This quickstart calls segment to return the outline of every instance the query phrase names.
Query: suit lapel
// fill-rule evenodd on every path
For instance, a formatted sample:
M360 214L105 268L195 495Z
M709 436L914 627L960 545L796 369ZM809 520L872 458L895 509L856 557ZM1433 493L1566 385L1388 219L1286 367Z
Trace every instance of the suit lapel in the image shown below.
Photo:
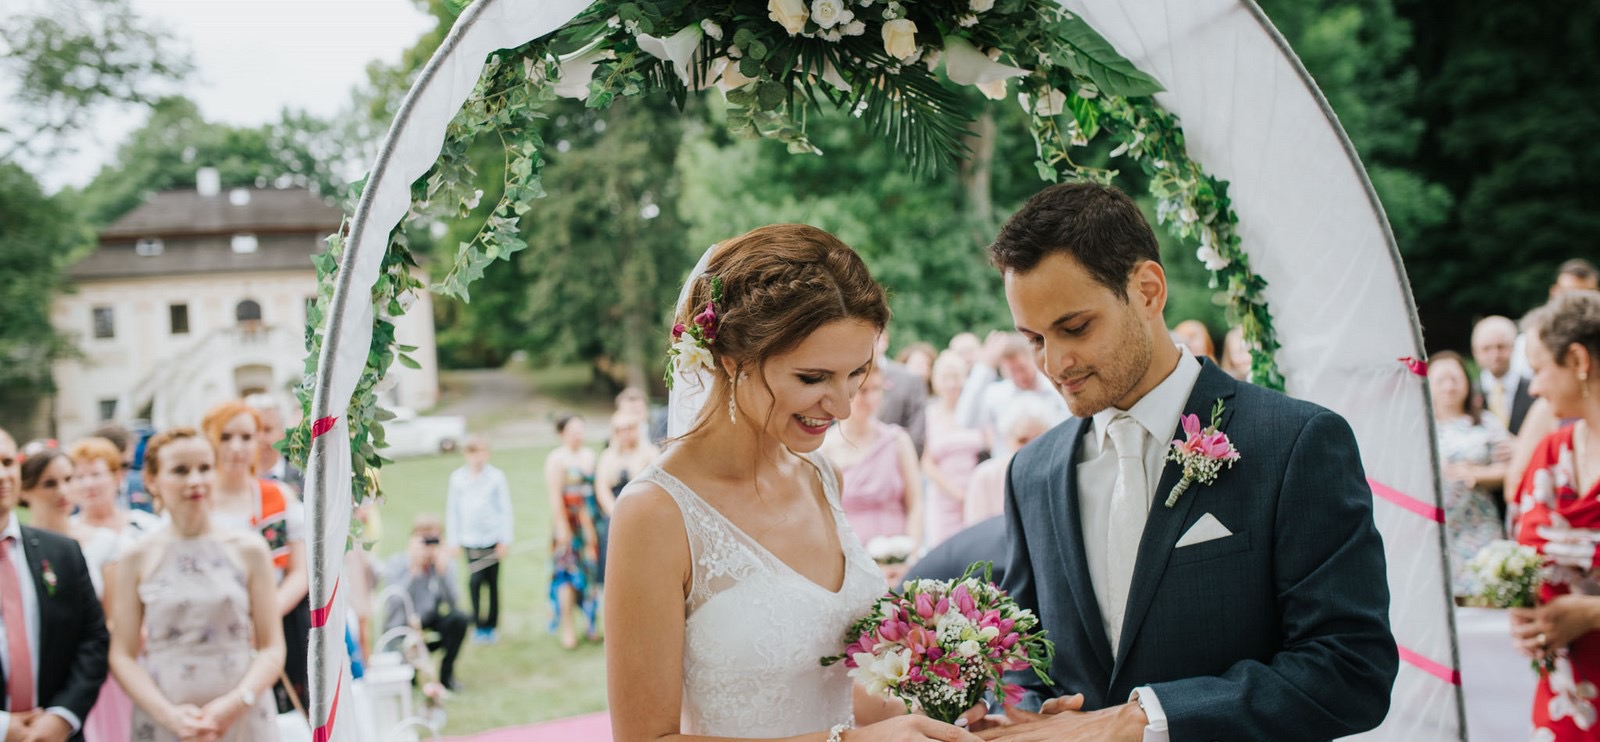
M34 584L39 623L38 652L40 656L35 658L35 674L39 676L45 660L44 656L52 646L54 617L52 609L53 605L44 576L44 564L48 558L43 554L42 545L35 530L24 527L22 538L26 543L26 557ZM42 691L36 687L36 692L43 702Z
M1073 418L1064 430L1066 440L1052 452L1052 460L1045 470L1053 478L1047 488L1056 544L1063 563L1063 570L1085 634L1089 638L1101 677L1109 676L1112 666L1112 656L1109 641L1101 628L1102 620L1088 568L1084 547L1076 472L1076 464L1084 433L1093 426L1089 419Z
M1182 469L1177 463L1168 461L1152 497L1151 507L1142 535L1119 644L1121 648L1112 675L1112 686L1123 667L1150 607L1182 528L1194 503L1209 487L1195 482L1170 509L1165 504L1168 494L1181 479ZM1182 414L1196 414L1204 425L1209 424L1211 411L1217 399L1230 399L1237 382L1208 362L1204 363ZM1225 432L1233 410L1225 405L1218 428ZM1165 449L1172 439L1181 435L1181 426L1167 437L1156 442Z

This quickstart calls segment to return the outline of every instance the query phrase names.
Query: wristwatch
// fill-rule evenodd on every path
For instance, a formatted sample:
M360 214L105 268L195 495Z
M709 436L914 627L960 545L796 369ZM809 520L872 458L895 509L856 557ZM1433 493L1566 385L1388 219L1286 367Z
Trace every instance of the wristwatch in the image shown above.
M243 704L246 708L253 708L256 704L257 698L255 693L251 691L248 687L240 686L237 691Z

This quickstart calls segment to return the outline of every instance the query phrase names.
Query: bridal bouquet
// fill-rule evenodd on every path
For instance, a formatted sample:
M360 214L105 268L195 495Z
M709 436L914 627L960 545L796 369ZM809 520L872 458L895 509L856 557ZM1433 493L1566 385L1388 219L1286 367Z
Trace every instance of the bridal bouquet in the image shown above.
M917 580L906 583L901 593L890 592L877 601L872 612L850 625L843 654L821 659L824 667L841 661L852 670L848 674L876 696L900 700L914 711L950 723L998 687L1009 704L1021 699L1021 687L1003 683L1003 672L1032 669L1045 681L1054 648L1039 628L1039 617L1022 608L989 580L990 565L983 564L983 579L974 576L979 565L973 565L960 580Z
M1476 586L1476 591L1465 599L1468 604L1477 607L1502 608L1528 608L1537 606L1538 591L1544 576L1543 559L1533 547L1506 540L1497 540L1486 545L1474 555L1466 566Z

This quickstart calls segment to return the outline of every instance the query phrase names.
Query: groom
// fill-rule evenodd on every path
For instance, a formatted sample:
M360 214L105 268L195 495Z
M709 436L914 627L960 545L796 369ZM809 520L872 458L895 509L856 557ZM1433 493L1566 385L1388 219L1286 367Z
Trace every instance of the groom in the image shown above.
M1042 716L1012 710L1012 724L984 736L1025 740L1328 740L1374 728L1386 715L1399 659L1389 627L1385 561L1355 440L1345 420L1328 410L1241 382L1174 345L1162 320L1168 289L1154 234L1130 197L1109 186L1072 182L1036 194L1003 228L988 253L1001 272L1016 328L1030 340L1036 362L1063 395L1074 417L1019 451L1007 474L1006 518L1012 547L1004 585L1023 607L1038 612L1056 650L1049 687L1031 688L1046 697L1082 694L1081 708ZM1185 438L1180 416L1193 414L1206 426L1220 399L1220 427L1241 457L1209 483L1195 482L1169 507L1183 467L1165 461L1172 440ZM1077 698L1048 703L1047 711L1076 707Z

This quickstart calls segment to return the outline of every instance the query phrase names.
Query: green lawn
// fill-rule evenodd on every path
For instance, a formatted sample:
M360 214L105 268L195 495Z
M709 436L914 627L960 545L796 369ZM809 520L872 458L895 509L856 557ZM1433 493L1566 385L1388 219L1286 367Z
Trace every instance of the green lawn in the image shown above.
M493 645L475 645L469 638L457 665L457 676L466 687L449 702L446 735L458 735L603 710L606 706L603 647L585 642L576 651L566 652L546 629L552 614L548 602L548 553L549 516L541 470L549 447L495 450L492 463L506 473L512 489L516 545L501 571L500 643ZM406 459L384 468L381 475L386 497L380 508L383 530L375 552L384 557L403 551L412 518L420 512L444 513L447 476L463 462L459 455Z

